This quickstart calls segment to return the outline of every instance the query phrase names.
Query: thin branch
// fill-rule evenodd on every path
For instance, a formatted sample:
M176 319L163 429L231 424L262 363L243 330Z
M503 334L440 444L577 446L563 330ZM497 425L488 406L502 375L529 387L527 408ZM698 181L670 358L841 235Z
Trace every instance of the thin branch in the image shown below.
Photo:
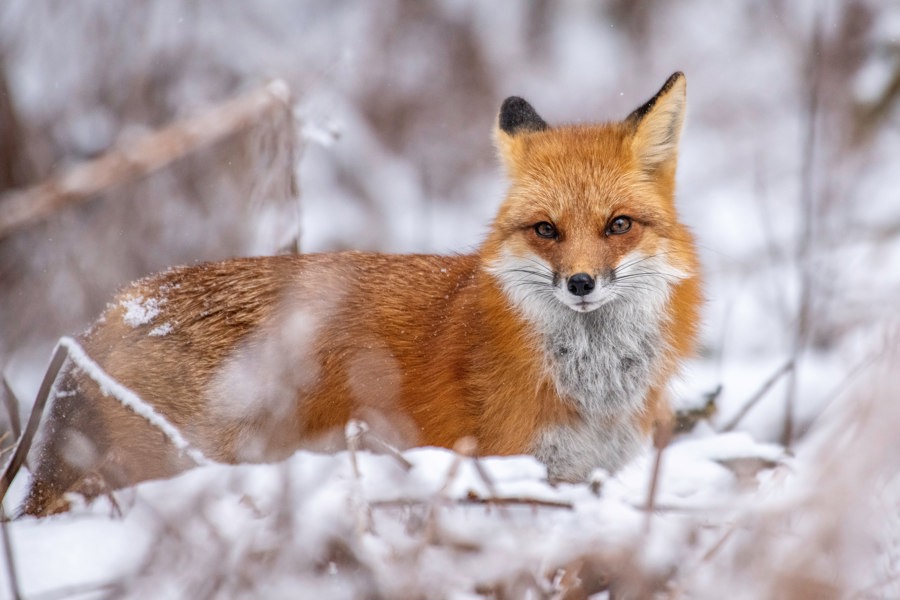
M9 535L7 518L4 510L2 504L0 504L0 534L2 534L2 540L4 549L6 566L11 597L14 600L20 600L22 597L19 584L18 574L13 553L12 543Z
M650 532L654 507L656 500L656 496L658 492L658 486L661 469L662 456L665 449L665 445L660 445L656 450L653 466L652 474L648 491L646 502L644 507L646 512L645 516L644 531L645 535Z
M761 386L744 404L737 414L720 429L722 433L733 431L743 419L766 395L775 384L786 374L795 368L795 360L792 358L787 361L768 378Z
M362 487L362 476L357 456L362 440L368 431L368 425L362 421L351 419L345 427L345 437L354 478L353 490L350 499L357 518L357 532L360 536L365 533L371 533L373 529L373 520L370 507L365 497Z
M444 501L452 505L524 506L570 510L574 510L574 504L567 502L524 497L488 497L468 496L464 498ZM430 506L431 500L426 500L397 499L399 500L388 500L374 501L370 504L372 508L406 508L412 506Z
M371 451L377 454L383 454L391 457L399 464L404 471L408 472L413 468L413 464L404 457L398 449L381 438L370 429L367 428L365 431L361 432L360 447Z
M815 170L817 137L817 120L820 106L821 84L821 52L823 41L823 14L817 10L813 27L813 36L809 54L809 72L807 101L803 108L806 116L803 146L803 155L800 197L802 212L800 216L800 240L797 247L797 264L800 271L800 295L792 356L794 362L798 361L806 345L811 326L813 293L813 271L810 263L816 223ZM798 384L797 368L790 370L785 402L782 438L782 445L789 450L793 441L795 425L795 408Z
M1 505L11 484L21 467L30 449L41 420L49 396L60 370L69 354L64 345L58 344L55 350L48 368L45 374L27 424L16 445L16 449L6 466L0 480L0 503Z
M2 390L0 390L0 394L3 398L3 401L10 423L11 430L14 438L18 439L21 434L21 418L19 408L20 404L5 375L2 378Z
M649 534L651 527L653 513L657 495L663 454L673 436L672 423L658 423L654 432L653 440L656 451L650 484L645 505L646 512L644 526L644 531L645 535Z
M106 592L107 594L98 597L116 597L115 594L119 589L115 584L106 582L107 583L89 583L72 585L51 590L42 593L28 596L28 600L64 600L77 597L95 597L97 594Z
M460 504L485 505L494 506L511 506L522 505L535 507L565 509L566 510L574 510L574 505L569 502L517 497L467 497L456 502Z
M221 104L196 116L182 120L139 139L122 143L97 159L74 167L66 173L55 176L31 188L0 197L0 239L45 219L61 209L81 203L111 187L149 174L200 148L208 146L226 137L247 129L259 122L262 117L274 110L290 111L290 92L284 81L276 80L247 94Z
M708 562L716 555L735 532L737 529L737 525L731 525L725 532L704 554L701 560L703 562Z

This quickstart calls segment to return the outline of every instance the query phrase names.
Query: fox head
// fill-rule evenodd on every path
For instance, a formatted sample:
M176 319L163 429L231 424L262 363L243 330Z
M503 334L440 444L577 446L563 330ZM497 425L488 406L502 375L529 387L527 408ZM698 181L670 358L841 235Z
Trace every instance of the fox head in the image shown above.
M674 185L678 142L686 105L685 78L681 72L673 74L656 95L619 122L551 127L522 98L512 97L503 102L495 132L496 143L511 183L481 254L489 272L495 276L513 303L530 313L563 307L582 313L591 312L608 303L629 301L652 296L665 299L671 286L692 275L696 265L690 235L677 219L674 203Z

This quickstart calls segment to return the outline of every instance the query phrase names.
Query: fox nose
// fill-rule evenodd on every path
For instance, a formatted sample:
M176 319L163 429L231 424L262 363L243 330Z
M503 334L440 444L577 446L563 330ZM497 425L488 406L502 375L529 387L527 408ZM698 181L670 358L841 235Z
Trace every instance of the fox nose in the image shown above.
M584 296L589 294L595 289L595 281L593 277L586 273L579 273L569 277L567 284L568 291L572 294L578 296Z

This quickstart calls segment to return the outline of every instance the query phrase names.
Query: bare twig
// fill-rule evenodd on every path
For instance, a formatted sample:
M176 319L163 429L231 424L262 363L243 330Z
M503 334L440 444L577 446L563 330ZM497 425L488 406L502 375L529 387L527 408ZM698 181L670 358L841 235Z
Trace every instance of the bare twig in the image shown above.
M67 349L61 343L56 348L48 368L45 374L27 424L17 443L15 451L6 466L0 480L0 503L1 505L13 480L24 462L26 456L29 451L40 422L49 396L58 374L68 355Z
M743 419L766 395L775 384L786 374L795 368L795 362L793 357L787 361L769 377L751 397L744 403L742 407L720 430L722 432L729 432L735 429Z
M653 513L657 495L663 454L671 440L673 432L671 423L658 423L654 432L654 445L656 449L652 473L645 506L646 513L645 517L644 530L645 535L649 534L651 526Z
M362 488L362 475L359 467L357 455L362 439L368 431L368 425L362 421L351 419L345 427L345 437L354 477L354 490L351 497L352 504L357 517L357 534L372 533L373 521L370 505L366 500Z
M800 271L800 296L792 355L792 359L797 362L804 350L810 332L813 295L813 271L811 263L812 246L816 228L815 166L816 162L817 127L821 90L821 59L823 20L822 14L819 10L815 16L812 41L809 53L809 73L807 101L803 108L806 118L800 196L802 213L800 217L800 238L797 249L797 264ZM790 369L785 403L782 445L789 450L793 442L795 425L795 408L798 384L797 369Z
M871 368L878 358L884 353L884 349L879 349L868 354L857 362L845 375L842 379L829 390L821 404L821 408L809 424L809 428L815 427L822 419L833 402L843 394L855 381L861 374L865 373L867 369Z
M0 535L1 533L5 556L6 568L8 576L9 589L12 600L20 600L22 597L20 589L17 570L11 541L8 530L8 521L4 510L2 504L0 504Z
M448 502L447 492L458 477L460 469L465 458L474 454L476 447L476 443L473 438L466 437L457 441L453 448L454 452L453 460L445 476L444 482L440 488L432 497L428 503L428 509L425 521L425 540L429 543L436 543L438 535L437 511L439 504Z
M651 528L652 518L658 490L658 485L661 469L662 456L665 449L665 445L660 445L656 450L650 484L645 505L645 512L644 533L648 534Z
M452 505L520 506L524 506L570 510L574 510L574 505L568 502L524 497L490 497L468 496L467 497L446 501ZM420 500L400 499L398 500L389 500L375 501L371 503L371 508L406 508L412 506L423 506L431 504L426 500Z
M716 555L735 532L737 529L737 525L731 525L724 533L704 554L702 558L702 562L708 562Z
M108 583L88 583L63 587L37 594L28 596L28 600L64 600L77 597L92 597L98 594L105 593L99 597L115 597L115 593L119 590L115 584L106 582Z
M476 472L486 487L490 496L497 496L496 486L493 479L485 468L484 465L477 456L473 456L472 459Z
M290 111L290 92L284 81L276 80L259 89L224 103L196 116L182 120L142 138L122 144L95 160L79 165L64 173L26 190L8 194L0 199L0 239L18 230L25 228L46 218L63 208L84 202L107 188L144 176L163 167L193 151L251 127L267 114L274 110Z
M384 440L370 429L361 432L360 447L364 448L376 453L388 455L398 463L404 471L409 471L413 468L413 464L405 458L398 449Z
M457 478L461 467L465 458L473 456L477 446L475 440L470 437L465 437L457 441L453 447L454 455L453 462L448 470L443 484L438 492L438 496L444 496Z
M361 475L357 458L357 452L360 446L360 441L368 429L367 423L354 419L350 419L345 427L345 438L352 468L354 476L357 480L361 480Z
M5 375L2 378L2 390L0 390L0 394L3 398L3 401L10 423L11 430L14 438L18 439L21 434L21 418L19 410L20 404Z
M23 133L22 123L14 102L14 97L9 87L3 52L0 50L0 133L0 193L24 184L34 175L25 148L26 137Z
M680 506L672 504L663 504L655 501L651 509L655 513L663 513L693 515L707 515L713 513L723 513L733 509L733 506L721 504L711 504L692 506ZM628 506L642 512L646 512L648 509L646 501L642 503L633 503L629 502Z
M885 86L878 98L867 104L858 107L856 125L856 139L857 143L864 141L877 127L885 121L900 97L900 65L895 65L891 78Z
M486 497L471 496L458 500L457 503L462 504L466 504L496 506L512 506L521 505L533 507L550 508L573 510L575 506L568 502L532 498L510 497Z

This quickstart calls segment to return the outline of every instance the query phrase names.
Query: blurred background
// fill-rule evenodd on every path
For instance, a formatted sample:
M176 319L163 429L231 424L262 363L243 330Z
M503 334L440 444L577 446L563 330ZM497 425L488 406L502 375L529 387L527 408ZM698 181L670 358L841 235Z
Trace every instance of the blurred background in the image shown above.
M506 186L494 155L491 132L501 100L512 94L526 97L549 123L622 119L678 69L687 74L689 115L682 139L678 195L679 210L699 241L708 298L701 356L689 365L673 395L686 406L718 392L719 425L727 424L765 388L761 401L736 424L762 439L787 440L800 434L841 391L853 386L885 348L895 343L900 287L900 2L892 0L682 0L538 0L531 2L458 0L357 2L265 0L133 0L129 2L6 0L0 4L0 219L40 191L60 195L58 178L101 156L127 157L139 141L282 78L293 93L286 111L254 109L242 125L188 151L170 144L165 165L114 181L33 221L0 232L0 369L27 412L56 339L85 329L121 284L168 266L240 255L280 252L298 242L302 251L357 249L397 252L468 252L478 247Z

